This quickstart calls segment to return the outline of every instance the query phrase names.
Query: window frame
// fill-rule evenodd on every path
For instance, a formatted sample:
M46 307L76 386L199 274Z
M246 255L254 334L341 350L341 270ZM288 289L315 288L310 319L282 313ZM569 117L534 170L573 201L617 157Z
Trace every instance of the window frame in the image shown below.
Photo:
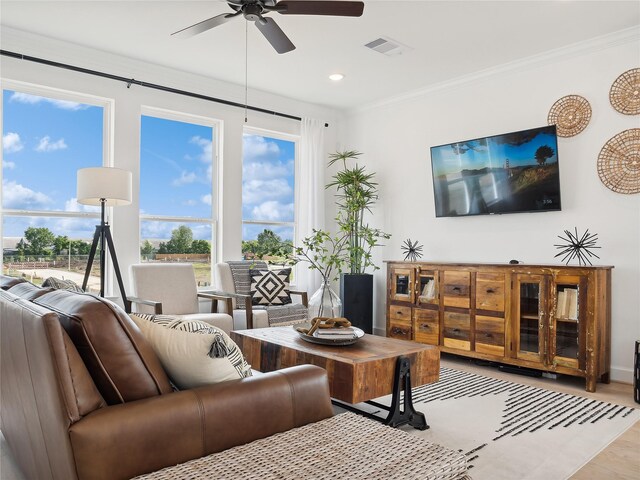
M244 225L291 226L293 235L292 242L295 251L298 226L299 210L299 199L300 145L301 136L282 132L255 127L245 126L243 129L243 136L246 134L254 135L292 142L294 145L294 196L293 222L287 222L266 221L252 220L244 220L243 212L244 210L244 201L242 201L241 210L241 227L244 231ZM242 153L242 166L244 170L244 147ZM292 269L297 271L297 265L293 265ZM241 242L244 241L243 235L241 235ZM244 174L241 181L244 184ZM294 272L293 278L298 278ZM296 286L293 282L291 286Z
M4 91L8 90L37 96L86 104L103 108L102 144L102 164L96 166L109 167L114 167L113 153L114 149L114 99L42 85L8 79L0 78L0 110L4 112ZM3 217L40 217L61 218L100 219L100 212L75 212L54 210L4 209L3 197L0 193L0 239L4 238ZM106 269L106 280L105 290L108 295L112 295L112 288L113 266L110 258L107 254ZM4 178L3 166L4 162L4 153L3 149L0 153L0 186ZM4 271L4 249L0 247L0 271ZM105 214L108 222L113 216L113 207L106 207ZM4 114L0 118L0 131L4 133Z
M214 279L213 269L221 250L220 243L220 232L219 223L220 213L219 209L221 193L221 185L220 180L221 176L223 121L216 118L145 105L142 105L139 118L140 122L139 136L140 144L139 152L138 215L139 220L138 237L138 263L141 263L140 247L142 240L142 221L160 221L172 223L190 224L188 223L207 224L211 225L211 285L213 285ZM213 128L212 149L211 209L209 218L195 217L168 216L155 214L140 214L141 205L140 190L140 183L142 179L142 165L140 155L142 144L142 116L147 116L167 120L198 125ZM210 290L212 286L200 288L204 290Z

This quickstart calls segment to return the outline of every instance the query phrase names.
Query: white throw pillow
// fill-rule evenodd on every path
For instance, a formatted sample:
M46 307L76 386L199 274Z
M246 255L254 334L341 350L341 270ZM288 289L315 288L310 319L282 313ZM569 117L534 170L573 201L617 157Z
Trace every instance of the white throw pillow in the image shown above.
M246 362L239 348L228 335L218 328L201 322L180 320L178 316L173 318L167 315L152 315L133 313L129 315L139 328L156 353L168 375L178 388L187 389L251 376L251 368Z

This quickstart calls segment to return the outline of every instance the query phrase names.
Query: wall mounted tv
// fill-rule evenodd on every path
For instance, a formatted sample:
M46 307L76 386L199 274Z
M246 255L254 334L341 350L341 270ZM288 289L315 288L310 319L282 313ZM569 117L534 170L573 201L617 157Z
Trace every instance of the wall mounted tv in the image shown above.
M537 128L431 147L432 170L435 200L436 216L443 217L547 211L557 211L561 209L556 126L545 126Z

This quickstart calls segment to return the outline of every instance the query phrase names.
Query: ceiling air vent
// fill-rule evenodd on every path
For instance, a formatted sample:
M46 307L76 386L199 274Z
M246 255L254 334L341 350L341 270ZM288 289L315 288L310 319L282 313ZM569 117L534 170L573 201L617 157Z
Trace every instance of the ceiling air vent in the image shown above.
M407 52L411 50L411 48L396 41L388 37L380 37L364 45L366 47L379 53L389 56L393 56L400 55Z

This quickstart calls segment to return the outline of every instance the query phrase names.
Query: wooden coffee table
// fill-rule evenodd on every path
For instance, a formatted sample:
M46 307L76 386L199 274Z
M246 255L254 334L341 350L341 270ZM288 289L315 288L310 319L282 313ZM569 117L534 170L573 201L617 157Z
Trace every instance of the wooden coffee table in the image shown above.
M293 327L273 327L259 329L232 331L231 336L241 349L248 363L257 370L265 372L302 364L313 364L327 369L331 397L351 405L339 404L347 409L367 413L352 407L356 403L365 402L390 412L386 418L373 417L393 426L409 424L419 429L428 428L424 415L413 408L410 387L435 382L439 379L439 349L435 347L418 343L366 334L353 345L345 346L327 346L304 342ZM393 393L391 407L370 400ZM403 399L401 393L404 389L405 394Z

